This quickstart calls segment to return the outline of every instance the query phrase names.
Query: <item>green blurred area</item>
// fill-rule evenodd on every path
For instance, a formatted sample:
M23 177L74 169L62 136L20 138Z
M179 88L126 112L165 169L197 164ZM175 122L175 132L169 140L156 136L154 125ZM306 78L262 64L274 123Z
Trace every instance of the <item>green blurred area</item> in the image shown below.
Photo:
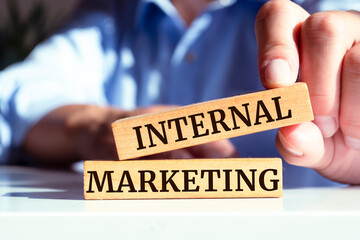
M44 40L60 26L71 13L78 2L77 0L64 0L60 1L52 0L22 1L24 0L0 0L0 71L2 70L11 64L25 59L34 47L40 42Z

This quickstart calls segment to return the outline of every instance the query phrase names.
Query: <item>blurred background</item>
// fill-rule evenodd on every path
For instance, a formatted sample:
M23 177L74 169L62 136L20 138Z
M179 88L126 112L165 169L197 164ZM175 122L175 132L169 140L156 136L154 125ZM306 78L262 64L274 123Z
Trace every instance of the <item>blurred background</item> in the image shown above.
M37 44L45 39L65 22L69 18L80 1L81 0L0 0L0 71L12 63L23 60Z

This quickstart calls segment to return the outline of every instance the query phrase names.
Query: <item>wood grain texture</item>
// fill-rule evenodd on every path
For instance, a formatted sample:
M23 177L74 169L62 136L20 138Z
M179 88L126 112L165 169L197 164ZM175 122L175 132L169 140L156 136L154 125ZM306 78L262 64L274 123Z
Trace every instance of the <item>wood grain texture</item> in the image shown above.
M280 158L245 158L243 159L199 159L165 160L143 160L121 161L86 161L84 164L84 195L85 199L159 199L164 198L168 199L177 198L231 198L254 197L282 197L282 163Z
M313 120L313 115L306 83L298 83L290 86L232 97L200 103L178 108L164 112L139 116L125 119L120 119L112 124L113 132L118 154L120 160L130 159L210 142L222 139L230 138L239 136L286 126Z

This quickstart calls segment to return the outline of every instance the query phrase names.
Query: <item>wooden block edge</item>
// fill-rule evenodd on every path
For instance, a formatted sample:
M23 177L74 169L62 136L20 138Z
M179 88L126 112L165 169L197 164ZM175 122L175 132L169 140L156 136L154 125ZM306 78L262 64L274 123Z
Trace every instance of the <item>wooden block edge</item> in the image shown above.
M220 199L240 199L269 198L279 198L283 197L283 187L284 183L283 172L284 174L282 159L275 157L270 158L230 158L230 160L241 160L250 161L254 159L271 160L275 160L279 165L278 170L279 168L279 188L275 194L268 196L249 196L241 197L243 196L233 197L222 197L224 196L216 197L206 197L208 196L200 197L171 197L167 198L161 197L162 198L156 197L142 197L138 198L138 197L131 198L125 197L127 198L104 198L92 197L86 194L85 172L88 164L92 164L101 163L111 162L115 164L122 163L119 161L84 161L84 175L83 180L84 178L83 189L84 199L87 200L141 200L164 199ZM140 163L143 162L145 163L149 161L201 161L214 160L212 159L155 159L147 160L141 159L143 160L139 160L121 161L124 162L136 162Z

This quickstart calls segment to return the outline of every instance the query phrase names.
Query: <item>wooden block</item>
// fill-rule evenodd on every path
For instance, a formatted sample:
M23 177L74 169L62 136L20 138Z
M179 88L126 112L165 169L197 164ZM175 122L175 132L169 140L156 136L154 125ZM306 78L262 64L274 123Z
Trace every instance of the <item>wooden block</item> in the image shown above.
M121 161L86 161L84 164L84 195L85 199L145 199L176 198L230 198L253 197L278 197L282 196L282 163L280 158L249 158L247 159L193 159L171 160L143 160Z
M215 141L286 126L313 120L313 115L307 88L306 83L298 83L291 86L253 93L195 104L179 108L164 112L139 116L125 119L120 119L112 124L113 132L120 161L121 160L140 157L143 156Z

